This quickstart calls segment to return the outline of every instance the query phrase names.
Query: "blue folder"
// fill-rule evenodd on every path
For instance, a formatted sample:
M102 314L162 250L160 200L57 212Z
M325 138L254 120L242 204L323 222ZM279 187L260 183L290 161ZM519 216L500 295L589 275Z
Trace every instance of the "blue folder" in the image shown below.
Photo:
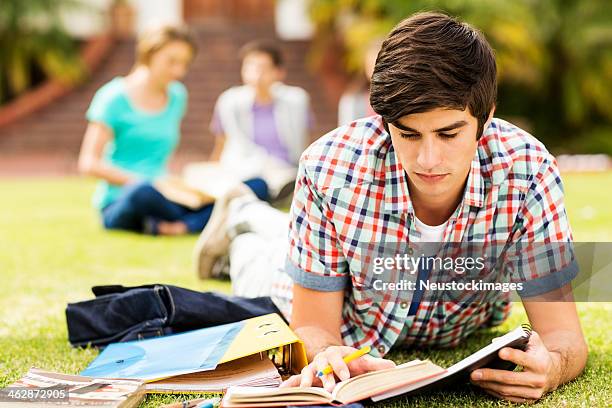
M153 381L178 375L211 370L215 369L220 360L224 355L227 349L244 325L244 321L219 326L201 329L178 334L144 340L110 344L80 375L107 378L116 378L139 379L146 381Z

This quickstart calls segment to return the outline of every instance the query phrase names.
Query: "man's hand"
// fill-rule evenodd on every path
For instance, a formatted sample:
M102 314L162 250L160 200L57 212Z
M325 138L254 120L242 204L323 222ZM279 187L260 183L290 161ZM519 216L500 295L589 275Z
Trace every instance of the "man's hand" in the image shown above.
M356 349L348 346L329 346L324 350L315 355L312 363L302 369L301 374L293 376L281 384L281 387L293 387L323 386L327 391L331 392L335 386L336 382L335 377L342 381L367 372L391 368L396 365L393 361L374 357L366 355L352 361L347 365L342 358L346 355L356 351ZM333 370L333 374L327 374L320 378L315 376L318 372L323 370L328 364L332 366Z
M557 388L560 383L561 374L557 353L551 353L543 343L540 337L536 332L532 332L526 351L509 348L504 348L499 351L499 357L504 360L510 361L522 367L522 371L518 372L485 368L476 370L471 373L471 382L481 387L488 393L499 398L518 403L533 403L539 399L548 392Z

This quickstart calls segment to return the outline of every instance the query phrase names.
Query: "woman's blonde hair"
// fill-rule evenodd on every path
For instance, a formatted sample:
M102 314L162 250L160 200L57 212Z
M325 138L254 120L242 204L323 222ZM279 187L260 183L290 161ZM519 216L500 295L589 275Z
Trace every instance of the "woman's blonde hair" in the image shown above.
M149 29L144 31L138 38L136 49L136 65L148 65L152 56L158 51L170 43L176 41L182 42L188 44L192 50L194 57L197 51L197 47L194 39L191 33L187 27L181 26L164 25Z

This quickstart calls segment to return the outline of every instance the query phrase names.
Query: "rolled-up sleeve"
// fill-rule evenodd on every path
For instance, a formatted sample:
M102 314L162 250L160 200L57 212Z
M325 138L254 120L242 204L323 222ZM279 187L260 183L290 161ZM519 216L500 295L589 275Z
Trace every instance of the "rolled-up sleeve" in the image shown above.
M299 166L295 192L290 213L289 249L285 269L296 284L309 289L328 292L344 290L349 279L348 272L348 266L341 250L333 223L332 215L321 194L316 190L303 162Z

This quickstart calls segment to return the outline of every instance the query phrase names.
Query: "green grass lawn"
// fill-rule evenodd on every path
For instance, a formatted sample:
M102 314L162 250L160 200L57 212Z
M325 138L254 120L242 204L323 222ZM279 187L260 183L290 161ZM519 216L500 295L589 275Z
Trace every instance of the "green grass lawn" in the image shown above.
M75 350L68 344L64 312L67 303L91 298L90 286L119 283L129 285L159 282L179 285L199 290L230 290L227 282L199 281L192 270L190 256L195 237L155 238L126 233L106 232L100 228L97 216L89 202L94 183L75 178L42 180L0 180L0 278L0 386L5 386L22 375L32 366L69 373L79 373L98 353L94 350ZM543 399L539 406L549 407L568 406L612 406L610 375L612 371L610 336L612 304L581 303L578 307L590 350L588 366L583 376ZM569 175L565 177L568 210L576 241L612 241L612 212L609 207L612 196L607 186L612 185L612 174L595 175ZM399 362L415 358L429 358L442 365L449 365L485 344L493 337L526 320L523 308L516 304L512 317L501 327L480 332L468 339L462 347L454 350L424 350L393 352L390 357ZM467 387L452 393L442 393L393 402L383 406L470 406L487 407L507 405ZM176 396L149 396L144 405L153 406L182 399Z

